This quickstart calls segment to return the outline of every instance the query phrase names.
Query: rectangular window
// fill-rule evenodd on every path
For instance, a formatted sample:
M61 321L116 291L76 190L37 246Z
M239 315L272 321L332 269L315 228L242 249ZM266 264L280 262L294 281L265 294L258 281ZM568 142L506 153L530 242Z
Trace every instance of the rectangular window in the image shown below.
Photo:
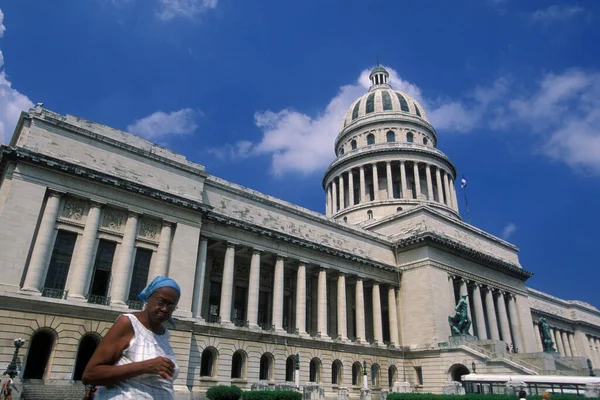
M243 326L246 322L245 309L246 309L247 297L246 288L242 287L235 287L235 291L233 309L233 313L232 317L235 324L239 326Z
M210 282L209 302L208 317L208 322L214 323L218 322L219 315L219 311L221 292L221 282Z
M44 285L42 295L46 297L64 298L64 290L73 253L77 237L77 233L59 230L57 234Z
M132 277L130 286L128 299L130 303L130 308L138 308L140 300L137 296L144 288L147 284L150 265L153 252L150 250L137 247L134 261Z
M418 366L419 367L414 367L416 375L417 383L419 385L423 385L423 380L422 367Z
M110 283L112 265L116 247L116 243L104 240L100 240L98 245L95 262L93 276L88 297L88 303L108 304L107 296Z
M265 329L266 329L268 324L269 318L269 292L264 291L260 291L259 294L258 325Z

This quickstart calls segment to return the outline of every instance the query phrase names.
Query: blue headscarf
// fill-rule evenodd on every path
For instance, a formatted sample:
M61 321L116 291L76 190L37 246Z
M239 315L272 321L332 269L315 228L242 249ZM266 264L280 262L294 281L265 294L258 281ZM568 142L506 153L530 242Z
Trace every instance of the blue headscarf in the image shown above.
M180 297L181 293L180 288L176 281L171 278L160 276L156 276L153 281L148 284L142 291L138 296L142 301L147 302L147 299L157 290L164 287L170 287L176 290L177 293Z

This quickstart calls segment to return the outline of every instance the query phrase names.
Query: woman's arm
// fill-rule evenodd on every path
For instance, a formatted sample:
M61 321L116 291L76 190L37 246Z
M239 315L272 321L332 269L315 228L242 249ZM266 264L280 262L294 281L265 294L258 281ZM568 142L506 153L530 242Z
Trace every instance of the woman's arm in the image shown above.
M141 361L119 366L114 365L120 357L124 349L128 346L130 341L134 334L133 328L129 318L122 316L115 323L107 333L91 358L84 371L82 379L84 384L100 385L104 386L116 384L130 378L144 374L157 374L164 378L170 379L172 377L174 365L168 358L162 357Z

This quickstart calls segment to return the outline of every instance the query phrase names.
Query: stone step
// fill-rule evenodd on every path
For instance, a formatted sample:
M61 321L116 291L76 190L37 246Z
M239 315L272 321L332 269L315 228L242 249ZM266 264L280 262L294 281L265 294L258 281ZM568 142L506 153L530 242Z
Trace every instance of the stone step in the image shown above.
M85 394L85 387L80 383L72 385L41 385L23 384L21 399L24 400L53 400L82 399Z

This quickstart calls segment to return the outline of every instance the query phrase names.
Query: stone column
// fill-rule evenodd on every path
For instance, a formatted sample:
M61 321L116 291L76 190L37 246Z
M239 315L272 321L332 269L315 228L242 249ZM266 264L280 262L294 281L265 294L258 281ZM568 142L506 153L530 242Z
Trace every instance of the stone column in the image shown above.
M273 303L272 309L273 311L272 323L276 332L283 332L283 313L284 291L284 257L277 255L275 264L274 273Z
M576 344L575 349L576 347L578 355L594 361L591 354L590 349L589 341L585 333L579 330L575 330L574 335L574 340ZM594 367L598 368L597 367L594 363Z
M96 246L97 233L100 223L100 219L102 204L94 202L92 202L87 216L86 223L81 239L79 250L76 257L71 264L71 268L69 272L69 295L69 299L74 299L78 301L85 301L93 268L93 258Z
M349 199L349 207L353 206L355 204L354 193L354 187L353 174L352 170L349 170L348 173Z
M488 323L490 332L490 338L493 340L500 340L499 335L498 326L494 304L494 301L492 289L488 287L485 291L485 299Z
M359 173L360 187L359 189L360 203L362 203L366 202L366 187L365 183L364 166L360 166L359 169Z
M327 301L327 282L326 271L324 268L320 268L318 276L318 314L317 327L319 334L321 338L328 338L328 328L327 321L328 317L327 310L328 312Z
M413 168L415 184L415 189L416 193L415 195L415 199L420 199L422 198L420 182L420 176L417 162L413 162Z
M562 331L562 340L565 351L565 356L568 357L572 357L573 355L571 351L568 339L568 333L564 331Z
M456 192L455 183L453 180L450 180L450 188L453 205L453 207L458 213L458 204Z
M396 295L394 287L389 287L388 292L388 303L390 335L390 341L392 346L396 346L399 345L399 338L398 327L397 312L396 301L397 303Z
M580 357L580 355L576 345L575 344L574 335L571 333L567 333L567 338L571 352L571 353L573 357Z
M496 300L496 304L498 312L500 323L500 331L502 339L504 342L509 344L512 343L508 318L505 304L504 295L502 292L499 292Z
M26 276L22 290L34 294L40 294L47 266L48 266L50 254L54 239L54 232L59 209L61 194L50 191L39 227Z
M341 272L338 277L337 294L337 329L338 337L343 341L347 341L347 321L346 290L346 286L345 275Z
M460 282L460 287L459 292L461 297L466 295L467 296L468 296L468 291L467 284L465 279L461 279ZM472 314L470 304L467 297L467 309L468 315L471 321L473 322ZM469 329L469 333L473 335L473 323L472 323L470 328Z
M219 312L219 316L222 324L226 325L231 323L231 312L234 274L235 250L235 244L228 242L225 254L223 269L223 274L221 288L221 294Z
M456 302L454 286L454 276L450 275L448 275L448 279L449 289L450 298L448 300L448 315L450 316L454 315L455 311Z
M148 277L148 283L156 276L167 276L171 244L172 228L171 223L164 221L163 222L160 236L160 240L158 250L156 256L155 268L152 275Z
M393 199L394 197L393 192L392 173L391 166L391 162L387 160L386 165L386 171L387 185L388 199Z
M296 328L300 335L306 335L306 264L300 261L297 272L296 289Z
M543 344L541 339L541 335L539 325L538 323L534 323L534 330L536 337L536 341L538 349L539 352L543 352Z
M331 196L332 196L331 189L331 185L327 185L326 196L326 215L329 216L331 215L331 205L332 201Z
M379 345L383 344L382 322L381 305L381 301L379 285L375 283L372 288L373 325L375 345Z
M553 329L554 333L554 336L556 340L557 349L561 356L566 356L564 345L562 341L561 331L558 329Z
M343 174L342 172L339 177L339 189L340 195L339 193L340 203L340 208L339 206L340 211L344 209L345 207L345 188Z
M558 348L558 345L557 340L555 334L555 330L552 328L550 328L550 330L551 338L554 344L554 346L558 353L560 354L560 352Z
M452 207L452 203L450 194L449 189L449 184L448 175L445 171L443 176L444 184L444 190L446 198L446 205L449 205L447 206Z
M356 282L355 291L355 304L356 314L355 319L357 338L362 343L366 342L365 318L364 297L363 283L362 279L358 278Z
M372 165L373 183L373 187L374 195L373 200L379 200L379 184L377 167L377 163L373 163Z
M125 306L128 298L128 293L132 276L133 260L135 253L135 243L137 232L139 215L133 212L129 212L116 264L112 273L112 281L110 295L111 299L110 301L111 305L120 305Z
M194 284L194 289L192 303L192 310L193 316L202 320L201 314L202 310L202 303L206 270L206 264L208 245L208 239L201 237L197 256Z
M403 199L407 199L408 188L407 187L407 179L406 174L405 163L404 161L400 161L401 186L402 190L401 197Z
M438 196L438 200L440 204L444 204L443 188L442 184L440 168L436 167L436 181Z
M475 322L477 329L477 337L480 339L488 339L486 329L485 320L480 289L481 286L479 284L475 284L473 287L472 297L473 295L473 304L475 316Z
M431 173L431 169L430 171L431 166L427 164L425 168L426 172L427 192L427 197L429 201L433 201L434 200L433 191L432 178Z
M523 342L522 340L519 322L519 317L517 313L516 303L516 299L513 295L509 295L508 300L508 308L510 324L511 329L514 342L513 345L519 352L524 352Z
M592 338L592 354L593 352L595 358L595 362L592 364L596 367L594 368L599 368L600 366L600 353L598 349L599 345L599 340L596 338Z
M338 202L337 189L337 185L335 181L335 177L334 176L331 183L333 195L332 196L332 202L333 200L332 207L332 215L336 213L338 209Z
M254 329L259 329L258 322L259 288L260 273L261 253L259 249L253 249L251 258L250 267L248 287L247 314L249 328Z

